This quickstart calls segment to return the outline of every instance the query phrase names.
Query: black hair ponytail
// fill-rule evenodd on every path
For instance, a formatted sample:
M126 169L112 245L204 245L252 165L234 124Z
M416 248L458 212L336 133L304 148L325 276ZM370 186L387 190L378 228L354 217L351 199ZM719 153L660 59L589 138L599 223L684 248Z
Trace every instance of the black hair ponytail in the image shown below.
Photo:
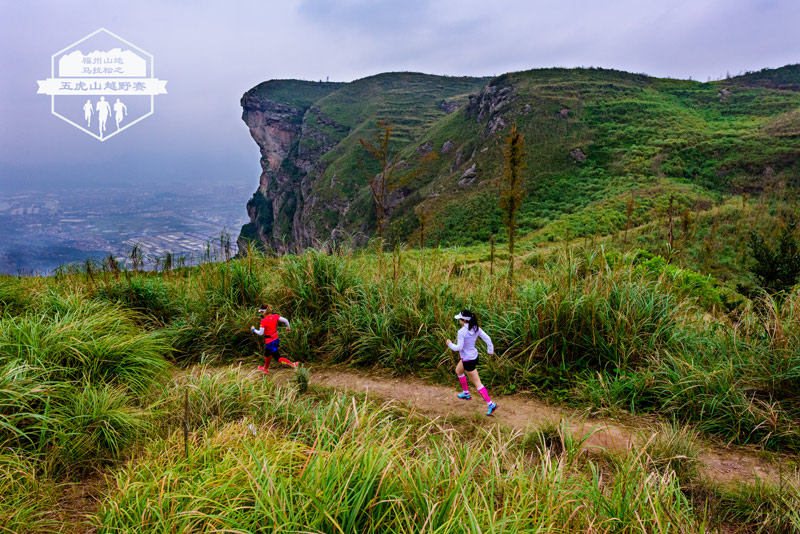
M463 317L468 318L468 329L471 331L477 331L478 327L478 323L477 318L474 313L468 310L462 310L461 314Z

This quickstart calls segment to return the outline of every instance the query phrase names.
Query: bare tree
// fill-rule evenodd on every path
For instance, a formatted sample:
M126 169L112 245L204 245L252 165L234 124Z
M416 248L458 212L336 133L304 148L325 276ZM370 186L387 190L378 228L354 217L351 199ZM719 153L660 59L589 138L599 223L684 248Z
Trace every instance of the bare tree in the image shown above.
M383 237L388 214L391 195L401 186L419 175L424 169L419 167L413 170L399 157L399 153L392 148L391 141L393 126L391 121L378 121L373 142L363 138L358 139L372 160L378 163L381 170L376 175L366 170L361 159L359 159L359 168L364 176L370 188L371 196L376 209L377 225L376 231L379 241L380 250L383 251ZM421 163L425 164L437 158L436 152L429 152L422 157Z
M140 266L143 264L143 254L141 248L138 243L134 243L133 247L129 256L132 261L134 271L138 271Z
M425 247L426 233L426 229L429 229L429 224L431 217L430 213L426 207L421 204L415 207L415 212L417 216L419 223L419 249L421 250Z
M634 194L635 193L631 192L631 197L626 210L626 223L624 237L624 244L627 245L628 232L630 228L631 224L632 217L635 207L635 199Z
M517 131L516 123L512 123L510 135L506 140L505 163L505 169L503 179L503 187L500 198L500 207L503 215L503 219L508 231L509 243L509 280L513 282L514 270L514 248L516 232L516 217L522 205L522 201L526 194L525 179L522 173L525 167L525 148L523 135Z

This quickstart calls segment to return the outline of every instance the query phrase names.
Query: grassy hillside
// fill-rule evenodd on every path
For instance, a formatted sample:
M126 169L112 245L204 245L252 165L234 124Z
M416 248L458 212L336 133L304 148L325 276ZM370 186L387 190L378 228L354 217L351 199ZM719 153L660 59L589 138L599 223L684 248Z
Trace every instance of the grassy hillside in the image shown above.
M352 198L366 192L366 183L358 167L359 156L367 161L358 138L373 138L377 121L391 121L395 127L392 138L396 148L411 146L433 125L447 115L439 105L444 101L453 101L464 104L468 95L478 90L486 82L485 78L435 76L413 73L391 73L373 76L352 82L318 102L319 109L343 128L338 131L326 131L338 144L322 157L326 169L314 185L314 191L320 193L322 198L331 199L333 195L341 195L345 198ZM352 223L359 223L358 218L364 216L364 212L356 212ZM369 169L370 162L365 161Z
M800 447L800 289L779 299L740 300L733 315L717 281L643 253L627 254L574 246L550 250L519 268L517 283L509 287L500 259L491 276L485 246L389 253L379 262L373 252L308 252L300 256L264 257L253 250L243 259L155 274L105 271L31 279L0 278L0 364L5 378L0 387L0 468L4 471L0 517L11 532L35 532L55 528L64 483L104 473L111 482L91 520L99 532L297 529L321 532L417 532L424 520L443 533L505 528L522 532L539 525L567 525L565 532L608 522L623 532L792 531L800 526L796 511L800 496L796 478L724 485L704 479L691 465L698 438L753 446L791 466ZM284 352L304 362L379 368L453 384L453 358L442 341L455 333L452 313L466 307L475 311L495 342L496 356L482 360L481 376L494 394L526 394L612 416L644 415L663 425L643 448L591 456L581 452L580 439L556 424L524 436L470 422L428 422L400 408L382 407L318 389L308 396L223 369L179 370L184 367L240 361L252 368L259 359L259 341L249 333L257 304L267 301L292 321L292 330L281 337ZM188 398L189 457L185 457L183 423Z
M764 87L774 89L783 89L795 91L800 90L800 64L794 64L774 69L770 69L766 68L759 71L749 72L720 82L721 85L732 85L758 87Z
M445 103L463 104L469 94L479 90L486 82L486 78L435 76L416 73L389 73L366 78L346 84L336 84L283 80L265 82L247 92L243 101L247 123L247 108L275 102L292 106L296 112L288 116L270 114L262 115L248 123L252 131L264 127L258 120L271 123L289 134L271 136L269 132L255 136L264 153L280 148L279 169L265 167L261 187L248 204L252 222L243 227L239 238L245 242L264 236L266 248L285 249L297 244L298 234L308 234L313 241L323 233L326 240L331 230L345 228L349 231L368 230L374 213L369 205L368 190L359 162L363 157L359 137L371 137L377 121L392 121L395 127L393 150L407 146L447 113ZM367 161L364 169L375 174L380 171Z
M319 156L306 199L306 210L293 224L311 228L321 243L335 233L374 233L374 211L366 182L357 165L359 158L367 158L357 139L372 137L376 120L391 120L396 124L395 146L410 165L417 165L419 147L429 147L440 156L414 180L402 186L388 225L388 239L411 243L418 241L420 209L428 213L427 243L446 245L467 245L486 242L491 232L504 240L498 201L499 179L502 174L504 139L513 120L525 136L527 152L527 194L519 220L521 233L542 244L578 238L596 239L617 235L625 229L668 218L670 196L675 220L688 212L695 218L708 219L702 213L736 195L760 196L763 192L800 185L799 92L794 90L800 68L794 65L709 83L657 78L604 69L541 69L506 74L493 79L447 78L407 73L382 74L343 85L314 103L336 126L319 123L317 114L307 112L303 120L311 128L319 128L333 141L332 148ZM723 278L739 276L728 253L723 250ZM443 98L461 107L447 115L439 107ZM661 241L655 236L641 238L641 247ZM709 266L695 257L690 265L698 270ZM629 221L626 212L633 198L633 212ZM721 239L738 240L740 235L723 235ZM298 145L315 141L301 137Z
M720 85L674 80L662 80L612 71L551 69L510 74L489 82L499 87L509 87L515 97L501 112L507 123L514 119L525 135L527 151L528 196L523 207L522 232L545 228L541 238L564 237L567 229L572 237L606 235L622 230L630 193L639 200L635 223L664 215L668 195L675 195L677 213L725 194L760 191L778 180L797 182L800 144L790 136L776 136L769 131L800 106L799 93L758 89L728 85L729 95L720 95ZM496 204L498 179L502 171L503 131L483 137L484 126L466 115L460 125L453 121L430 134L435 147L452 137L474 157L434 184L447 194L444 206L442 196L426 201L439 210L442 226L440 240L454 244L464 239L485 237L473 232L454 232L462 226L464 201L477 196L490 207ZM482 186L463 189L456 184L462 171L476 162ZM500 229L499 210L484 210L481 226ZM442 156L437 171L445 176L456 156ZM586 157L580 162L569 153L579 149Z

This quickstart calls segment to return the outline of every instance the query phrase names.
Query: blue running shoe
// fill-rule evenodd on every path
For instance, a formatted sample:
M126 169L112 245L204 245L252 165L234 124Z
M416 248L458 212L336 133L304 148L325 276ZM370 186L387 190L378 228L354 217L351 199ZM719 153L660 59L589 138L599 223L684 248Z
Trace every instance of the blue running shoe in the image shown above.
M497 403L493 402L492 403L488 405L488 407L487 416L491 416L496 409L497 407Z
M458 398L466 400L470 400L471 399L471 395L467 392L462 392L457 395Z

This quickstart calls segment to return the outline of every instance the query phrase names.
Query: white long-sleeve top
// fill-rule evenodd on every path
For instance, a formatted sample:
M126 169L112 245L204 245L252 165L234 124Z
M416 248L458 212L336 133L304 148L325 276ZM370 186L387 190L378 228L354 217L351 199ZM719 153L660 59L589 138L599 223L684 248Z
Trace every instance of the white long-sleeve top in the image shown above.
M469 330L468 325L464 324L458 332L456 343L449 343L449 348L456 352L460 352L461 359L465 361L475 360L478 356L478 352L475 345L478 338L482 339L487 344L487 354L492 355L494 351L494 347L490 338L481 328L473 331Z
M279 315L278 320L278 321L284 324L288 330L290 326L288 319L285 318ZM258 329L252 329L252 332L258 335L264 335L264 328L263 326Z

